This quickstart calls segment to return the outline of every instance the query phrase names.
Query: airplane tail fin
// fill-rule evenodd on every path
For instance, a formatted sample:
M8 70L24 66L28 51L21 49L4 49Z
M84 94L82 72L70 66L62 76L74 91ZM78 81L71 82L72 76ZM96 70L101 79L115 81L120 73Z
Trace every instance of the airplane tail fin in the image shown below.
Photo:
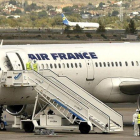
M63 20L63 24L68 25L69 25L69 22L63 13L61 15Z

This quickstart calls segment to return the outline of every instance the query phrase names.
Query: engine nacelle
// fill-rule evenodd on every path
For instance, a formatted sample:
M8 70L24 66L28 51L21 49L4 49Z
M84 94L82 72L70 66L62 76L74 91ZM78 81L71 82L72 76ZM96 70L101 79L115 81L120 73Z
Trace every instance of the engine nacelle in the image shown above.
M117 103L123 102L121 103L128 102L136 102L137 98L138 95L135 93L140 93L138 92L140 88L139 87L140 81L139 79L131 78L106 78L99 82L94 91L94 95L99 99L102 100L102 101L107 103L107 102L111 103L109 102L119 102ZM137 89L135 88L138 87Z
M11 105L7 106L6 112L7 111L10 115L17 116L22 115L27 116L31 116L33 112L34 106L34 104L29 104L31 105ZM40 106L37 106L35 114L36 112L37 114L40 110L41 109Z

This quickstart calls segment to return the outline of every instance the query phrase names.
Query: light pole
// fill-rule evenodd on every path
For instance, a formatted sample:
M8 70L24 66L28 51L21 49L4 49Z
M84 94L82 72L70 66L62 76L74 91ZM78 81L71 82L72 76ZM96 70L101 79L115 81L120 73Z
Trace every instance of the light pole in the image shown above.
M25 8L24 10L25 6L25 0L22 0L22 3L23 13L25 12Z
M123 22L123 11L122 2L120 5L120 22Z

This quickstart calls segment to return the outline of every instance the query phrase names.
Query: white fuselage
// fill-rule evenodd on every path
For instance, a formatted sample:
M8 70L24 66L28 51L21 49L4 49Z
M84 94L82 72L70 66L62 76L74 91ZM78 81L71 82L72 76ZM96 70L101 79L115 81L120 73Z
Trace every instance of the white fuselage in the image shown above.
M2 71L6 71L12 69L10 60L12 61L13 69L20 69L17 59L9 56L9 58L6 57L6 53L14 53L18 54L22 60L25 69L27 61L28 63L29 57L32 59L37 59L37 62L41 70L46 69L50 69L56 73L61 76L66 76L68 77L86 90L91 94L101 100L105 102L136 102L138 95L129 95L125 94L120 91L119 85L121 81L140 81L140 50L139 43L127 43L113 44L69 44L37 45L31 45L11 46L3 46L0 50L0 67L1 69L0 74L0 78L2 75ZM25 104L29 104L34 103L36 92L30 87L8 88L0 87L0 104L12 105ZM126 64L127 61L128 67Z
M78 25L82 28L98 28L99 26L99 24L98 23L94 23L84 22L70 22L69 20L68 24L69 22L69 26L73 26L73 27L77 25Z

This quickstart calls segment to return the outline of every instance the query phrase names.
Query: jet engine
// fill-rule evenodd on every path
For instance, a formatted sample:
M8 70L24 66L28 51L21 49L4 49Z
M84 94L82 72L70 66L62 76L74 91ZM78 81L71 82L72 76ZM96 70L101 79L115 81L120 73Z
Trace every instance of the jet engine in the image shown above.
M22 115L27 116L31 116L33 112L34 106L34 104L29 104L31 105L11 105L7 106L6 112L7 111L10 115L17 116ZM40 106L37 106L35 114L36 113L37 113L41 110ZM44 109L46 108L45 106Z
M140 93L140 81L139 79L131 78L106 78L99 82L94 91L94 95L101 100L107 103L107 102L111 103L110 102L116 103L115 102L117 103L118 101L118 103L123 102L121 103L128 102L136 102L137 98Z

